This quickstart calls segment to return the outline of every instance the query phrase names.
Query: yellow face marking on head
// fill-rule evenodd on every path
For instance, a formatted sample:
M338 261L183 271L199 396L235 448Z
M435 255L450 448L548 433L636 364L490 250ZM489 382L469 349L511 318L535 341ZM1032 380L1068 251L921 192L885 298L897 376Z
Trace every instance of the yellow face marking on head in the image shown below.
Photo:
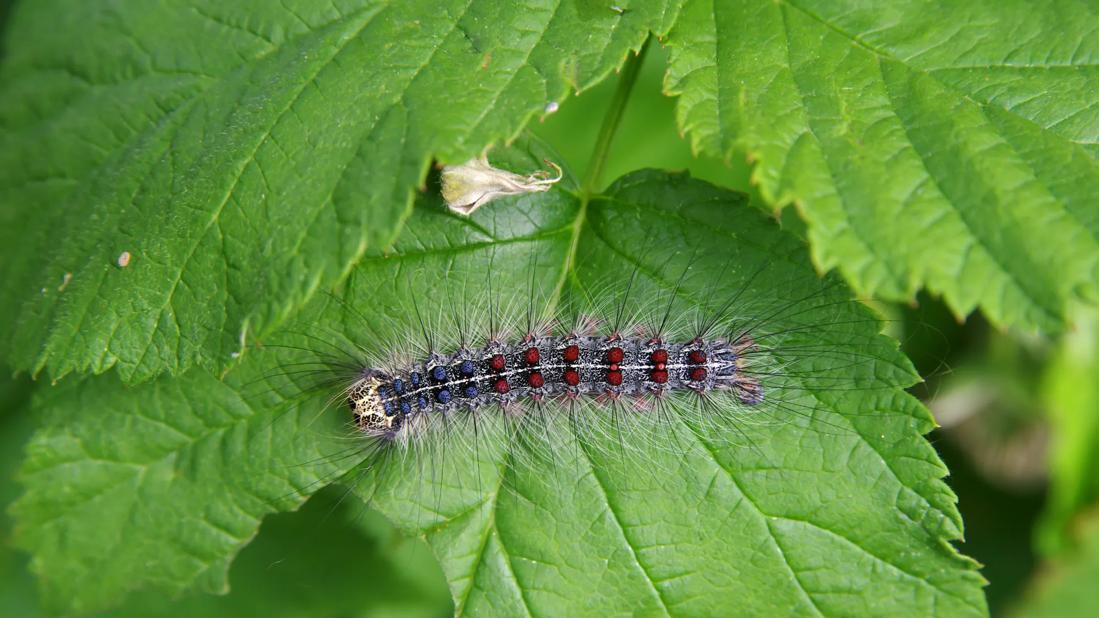
M350 389L349 396L359 427L368 433L375 431L382 432L392 430L396 416L391 417L386 415L382 398L378 393L378 387L385 382L376 378L368 378L361 380Z

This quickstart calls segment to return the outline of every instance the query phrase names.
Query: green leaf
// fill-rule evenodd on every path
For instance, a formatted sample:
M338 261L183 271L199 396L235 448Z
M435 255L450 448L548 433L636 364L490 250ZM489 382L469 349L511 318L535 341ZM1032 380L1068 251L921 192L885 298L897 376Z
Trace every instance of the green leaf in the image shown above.
M443 576L426 545L400 537L380 516L369 512L342 487L317 493L299 512L265 520L257 538L234 561L229 577L233 592L224 596L198 595L183 599L150 592L135 595L122 607L105 615L112 617L244 615L275 617L314 616L371 616L384 611L407 616L442 616L450 606ZM76 584L90 589L105 583L107 594L118 594L111 577L99 581L96 573L119 574L135 589L147 583L139 576L147 567L153 576L166 574L166 564L186 552L191 560L203 560L202 551L218 545L211 539L195 542L195 537L221 535L216 528L197 524L186 512L224 513L239 504L248 509L256 494L273 491L263 480L220 484L193 474L215 491L199 495L174 487L170 504L182 510L158 522L143 519L153 515L136 503L132 509L137 519L114 518L110 509L100 512L95 505L66 503L61 522L35 521L32 527L53 526L62 544L66 533L97 534L122 526L124 537L121 548L111 545L118 537L99 541L101 547L112 546L105 569L86 576L44 555L46 594L56 611L60 606L50 595L60 592L52 574L78 577ZM4 411L21 412L0 417L4 447L0 454L0 504L5 512L18 492L13 478L25 442L32 432L31 416L26 414L27 384L0 380L0 400ZM10 526L0 512L0 616L44 616L24 559L10 545ZM288 478L307 453L301 449L287 455L294 465L282 468L278 458L264 453L262 432L255 432L241 457L268 461L273 476ZM77 472L55 496L59 497L74 487L93 492L98 486L90 457L65 469ZM154 543L155 560L143 563L123 544L140 540ZM197 456L193 447L180 447L170 457L180 476L185 477L183 457ZM225 459L216 463L221 475L229 475L237 449L223 441ZM155 441L179 437L166 423L159 434L144 431L141 435ZM101 414L103 404L83 398L85 413ZM196 402L196 406L232 405L217 396ZM123 395L127 400L147 396L153 389L141 387ZM328 452L308 462L314 475L322 472L315 464L329 461ZM42 476L38 470L22 480L54 482L58 476ZM68 545L60 551L73 560L82 549ZM289 496L279 495L273 504L284 511ZM15 510L21 518L34 514L24 510L33 497ZM85 608L77 590L76 606L65 604L64 609ZM182 586L159 586L170 595L180 591ZM304 488L309 494L323 486L312 482ZM176 398L160 388L155 397ZM42 449L42 433L31 449ZM217 586L208 591L224 593L228 586ZM246 527L255 527L251 517L243 518ZM88 516L88 524L68 518ZM181 379L182 386L194 386L194 381ZM133 492L138 500L145 485ZM262 423L271 425L271 418L259 418ZM111 501L100 495L97 504ZM257 465L242 471L256 473ZM241 389L254 394L254 386ZM79 554L79 562L92 556ZM54 435L51 446L62 440Z
M404 459L402 466L377 466L351 473L357 491L402 528L427 538L446 575L460 613L584 615L615 613L701 615L779 611L826 614L980 615L986 611L975 563L958 555L950 544L962 535L954 496L941 480L946 470L922 435L933 426L928 412L902 389L917 378L893 342L877 334L879 325L835 283L825 293L842 304L808 309L800 318L835 322L839 329L805 368L840 375L858 388L812 387L812 376L790 376L805 387L790 414L735 424L703 441L685 425L671 424L662 446L639 441L623 458L616 444L576 443L566 431L528 437L553 445L553 466L534 474L488 432L474 450L442 448L443 459ZM63 386L38 402L47 425L34 439L23 479L28 491L16 511L51 603L72 609L110 605L132 588L220 590L229 559L252 534L262 514L295 506L314 480L349 470L363 454L340 430L345 411L323 407L336 391L329 389L309 406L279 381L261 381L261 397L238 387L254 375L310 358L286 351L249 357L223 384L195 372L127 389L110 375ZM435 196L421 200L392 252L370 253L354 271L340 302L318 297L300 319L311 336L283 333L289 342L321 349L346 338L376 352L385 333L419 331L412 300L429 322L447 319L492 289L523 296L531 277L562 298L638 271L637 294L675 287L664 277L685 267L691 256L676 250L688 237L698 253L678 298L689 308L723 302L762 267L747 289L758 311L821 287L803 245L733 194L680 175L646 171L623 177L604 195L581 199L568 179L551 192L498 200L466 220L450 215ZM495 160L510 167L535 164L543 155L504 151Z
M230 559L254 536L262 518L268 513L290 510L355 462L332 459L340 426L336 418L298 409L262 381L235 387L194 370L177 379L162 379L129 389L114 376L66 382L52 389L41 389L33 404L43 423L29 444L20 479L27 492L11 509L18 521L16 541L34 554L32 569L37 574L47 607L81 613L115 604L129 591L151 586L171 594L188 589L225 593ZM299 437L310 430L316 432L308 441Z
M900 389L916 379L892 343L876 335L876 324L863 320L833 347L867 341L858 351L871 360L854 372L871 380L868 388L843 392L827 387L809 388L807 421L791 405L775 424L746 422L711 443L679 426L666 441L692 448L639 444L640 452L621 458L613 436L607 444L576 443L561 423L558 434L533 438L553 442L553 464L532 472L484 428L475 451L449 448L430 463L406 460L362 481L360 491L378 508L411 531L425 534L443 565L459 612L516 615L605 615L624 611L645 615L749 615L780 611L811 614L978 615L986 611L975 566L948 545L962 534L953 494L939 480L946 470L921 435L933 426L927 411ZM391 255L367 260L350 281L348 302L373 314L411 320L410 297L424 290L460 290L463 299L486 293L484 270L491 263L494 286L523 285L522 272L536 258L538 280L567 282L564 292L595 288L639 270L638 294L676 287L675 275L692 255L664 248L690 246L698 250L697 265L720 299L742 288L761 260L769 265L749 292L765 305L812 288L817 279L801 244L743 204L745 198L681 176L641 171L625 177L592 201L530 198L513 206L550 233L483 247L515 224L503 207L477 217L460 234L451 226L433 224L442 215L425 208L408 222L415 239L397 245ZM421 294L417 303L423 315L454 312L449 300ZM706 296L697 281L682 288L683 297L695 303ZM725 279L713 259L733 261ZM826 307L808 319L838 319ZM812 367L828 372L828 361Z
M822 269L838 268L860 293L907 301L923 286L942 296L960 317L979 306L995 324L1060 330L1071 297L1099 298L1099 211L1094 206L1099 190L1099 99L1099 34L1094 7L1087 3L1010 1L869 3L804 0L726 2L687 0L668 39L672 59L665 90L680 97L677 120L699 151L729 158L734 149L746 150L757 165L753 175L764 198L776 205L795 203L808 224L814 262Z
M226 596L202 595L176 600L153 594L138 595L123 607L106 615L111 618L175 618L221 616L284 618L374 616L438 617L453 613L443 576L428 547L422 541L403 538L380 515L368 511L342 488L318 493L297 513L277 515L265 521L257 539L241 552L230 573L232 591Z
M267 335L317 291L336 282L368 248L382 249L394 240L432 157L458 163L495 141L513 136L545 105L604 78L651 30L666 32L675 13L662 1L620 12L580 1L509 7L493 1L403 1L341 0L333 3L191 0L113 5L53 0L18 3L9 19L0 88L0 241L9 250L0 269L0 322L6 325L2 346L16 369L48 370L55 378L75 370L99 373L116 366L126 382L145 380L164 371L179 373L196 364L215 371L228 365L252 338ZM131 255L127 268L115 265L123 251Z

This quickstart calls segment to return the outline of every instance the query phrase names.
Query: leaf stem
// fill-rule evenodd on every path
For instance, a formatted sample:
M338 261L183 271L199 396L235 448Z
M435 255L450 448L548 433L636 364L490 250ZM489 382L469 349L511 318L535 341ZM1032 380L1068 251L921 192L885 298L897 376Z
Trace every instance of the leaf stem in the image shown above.
M581 194L587 196L598 190L601 176L605 167L611 144L622 117L631 92L637 78L651 39L651 34L642 45L637 54L628 57L620 73L618 85L603 120L589 167L581 185Z
M566 255L564 267L555 287L552 299L551 307L555 307L561 297L566 281L575 268L576 256L582 229L586 219L588 205L599 184L613 138L621 119L651 39L651 34L644 42L636 55L628 56L622 69L617 87L604 118L587 172L581 183L579 194L579 208L573 223L569 249Z

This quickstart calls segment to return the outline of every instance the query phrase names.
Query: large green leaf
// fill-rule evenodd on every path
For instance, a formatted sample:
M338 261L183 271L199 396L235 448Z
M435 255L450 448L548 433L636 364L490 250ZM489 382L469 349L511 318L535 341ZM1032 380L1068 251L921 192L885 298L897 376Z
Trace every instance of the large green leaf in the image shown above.
M801 396L774 411L777 423L733 423L707 438L676 424L656 444L634 443L623 457L616 433L589 435L578 442L564 422L534 440L554 442L552 463L526 464L527 457L493 439L486 427L474 453L455 447L424 462L406 460L363 481L361 489L388 516L425 535L442 561L458 609L472 614L545 615L720 615L782 612L832 615L981 614L985 606L974 564L956 554L946 542L961 537L953 495L938 479L946 471L921 435L933 425L924 408L899 389L916 379L905 360L858 308L827 303L798 309L803 319L828 324L799 345L817 346L818 360L790 365ZM801 244L744 204L745 198L681 176L642 171L620 179L603 195L559 204L561 222L551 205L533 200L542 226L560 230L517 249L513 244L457 259L454 231L413 218L409 226L424 231L385 259L367 260L352 279L350 301L387 315L400 315L418 289L483 289L485 260L514 269L532 251L547 268L536 277L565 282L563 293L609 289L605 280L638 277L631 290L640 299L678 288L677 295L696 307L712 295L723 301L744 290L756 311L765 312L820 285ZM676 277L689 261L705 275L684 282ZM485 230L468 225L464 245L473 249ZM393 284L393 270L422 273L413 282ZM830 374L838 365L844 381L819 380L813 373ZM495 236L500 215L484 228ZM759 263L768 264L757 279L751 276ZM430 491L417 488L435 474ZM826 332L834 339L812 340Z
M747 151L756 164L754 176L764 197L773 204L795 203L808 224L815 263L822 268L838 267L858 291L904 301L924 286L941 295L960 316L979 306L996 324L1060 329L1071 297L1082 295L1095 299L1099 280L1099 160L1099 34L1095 5L1079 1L871 2L816 0L746 1L687 0L669 37L671 62L666 91L679 95L678 120L698 150L726 157L736 148Z
M172 594L191 587L208 592L226 592L229 561L255 534L262 518L270 512L291 510L352 463L331 460L339 425L335 419L282 404L278 393L255 381L250 389L237 389L195 370L177 379L162 379L129 389L113 375L94 380L70 381L39 394L34 404L44 423L29 444L21 478L27 492L12 508L18 522L17 541L35 554L31 567L38 576L46 606L76 612L100 608L118 602L126 592L151 585ZM311 439L300 439L312 429Z
M388 616L439 618L452 612L443 576L428 547L422 541L404 538L378 514L370 512L341 487L314 495L299 512L275 516L265 521L258 537L235 559L230 575L233 590L226 596L198 595L176 600L152 593L137 595L123 607L106 613L105 618L176 618L222 616L268 618L338 618Z
M215 392L209 397L187 397L147 385L130 390L105 382L85 389L97 393L78 402L88 414L101 414L119 402L122 415L133 402L150 407L139 420L126 421L117 414L77 429L75 434L40 433L31 447L32 457L42 456L42 448L63 448L77 440L90 449L62 464L63 452L49 452L53 469L25 468L23 482L58 483L47 506L31 497L15 509L19 517L31 519L38 530L22 538L24 543L52 537L60 547L40 548L40 580L48 608L80 611L106 605L105 596L116 602L123 590L138 589L153 583L163 592L137 595L110 616L371 616L384 611L410 616L441 616L450 603L427 548L403 540L342 488L320 493L301 512L266 521L258 537L226 571L239 546L251 539L263 513L286 509L320 488L332 474L324 471L335 450L331 441L319 441L330 450L316 454L316 436L302 448L282 443L278 437L304 434L280 425L293 420L260 415L230 423L202 438L184 436L176 429L193 430L195 419L179 405L188 399L210 421L235 405L232 397L217 396L228 391L212 381L183 378L162 383ZM8 616L31 616L40 610L21 558L6 546L10 531L4 526L5 546L0 548L0 605ZM5 448L0 474L12 472L30 428L29 415L3 417ZM81 429L123 429L134 432L118 442L128 447L97 454L102 447ZM180 600L167 597L183 590L202 568L211 571L194 585L201 591L224 594L232 581L232 594L225 596L198 595ZM86 535L90 544L108 553L94 554L85 543L68 544L68 535ZM5 483L0 501L5 508L16 492ZM134 453L139 447L162 461L141 461ZM158 432L142 425L156 423L161 413L169 416ZM252 394L267 387L256 382L240 389ZM218 461L201 465L194 460L213 454ZM148 473L140 479L126 473L125 467ZM71 388L56 393L72 404ZM158 465L172 477L155 479ZM126 509L129 517L118 516L118 509ZM161 449L142 442L161 442ZM309 417L311 431L320 430Z
M178 373L197 363L214 370L228 365L250 338L269 332L319 289L332 285L369 247L384 248L394 237L433 155L448 161L462 161L492 142L513 135L546 104L603 78L652 30L665 32L674 14L664 2L649 2L623 13L585 3L563 2L514 7L490 0L289 2L192 0L108 4L54 0L18 3L9 21L0 80L0 243L9 248L0 270L4 350L17 369L48 369L55 378L74 370L100 372L116 366L125 381L146 379L166 370ZM126 269L115 266L123 251L132 257Z
M837 285L828 286L821 305L801 307L796 322L834 327L800 331L815 354L787 376L796 396L758 419L733 420L708 433L675 421L653 442L633 440L628 446L575 440L564 422L548 433L529 433L531 444L553 444L552 465L524 457L485 425L474 448L427 449L351 476L363 497L407 531L425 536L442 564L459 612L519 615L604 615L624 612L691 616L778 611L831 615L978 615L985 612L980 575L950 544L962 535L954 496L941 480L946 471L922 435L933 426L927 411L901 389L917 379L894 343L878 334L878 324ZM282 400L295 395L291 384L249 395L249 375L311 358L284 350L252 356L222 384L194 373L129 389L110 376L67 385L39 401L47 425L34 439L24 478L28 491L18 507L23 544L33 551L50 601L66 607L101 607L134 587L221 589L229 557L252 535L262 513L293 507L312 481L350 469L364 453L338 431L344 409L322 409L331 389L310 404ZM752 300L740 308L769 313L821 286L803 245L735 195L680 175L641 171L617 181L606 194L585 200L568 187L493 203L468 220L449 215L435 197L423 200L408 223L407 232L389 254L370 254L354 271L342 300L317 299L302 318L310 336L284 333L289 342L321 348L345 338L377 353L390 332L416 333L420 321L451 325L491 289L524 297L532 278L553 297L565 298L580 290L609 295L608 281L636 278L636 299L675 289L675 275L694 263L676 296L678 308L714 307L742 289ZM500 153L507 165L529 165L540 158Z

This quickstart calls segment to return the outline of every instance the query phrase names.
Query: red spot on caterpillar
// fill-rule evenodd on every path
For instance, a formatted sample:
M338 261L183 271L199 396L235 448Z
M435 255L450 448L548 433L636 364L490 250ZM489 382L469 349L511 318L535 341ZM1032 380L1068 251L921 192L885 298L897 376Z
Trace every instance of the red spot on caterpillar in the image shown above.
M494 390L498 393L502 394L506 394L510 389L509 385L506 379L502 378L498 378L494 384Z
M659 362L655 364L655 369L660 370L662 371L666 369L666 364L663 362Z
M576 362L579 358L579 347L576 345L569 345L564 349L562 353L562 357L565 362L570 363Z
M701 367L697 367L690 370L689 376L692 381L701 381L705 379L707 374L707 370Z
M619 366L617 363L614 363L610 364L609 369L611 371L617 371L619 370Z
M541 388L545 382L543 377L540 372L534 371L529 374L527 378L528 384L533 388Z
M496 354L491 357L490 361L490 365L491 369L498 372L503 370L506 365L506 361L505 357L501 354Z
M667 350L661 349L657 349L652 352L650 356L651 361L659 365L667 362L668 358L668 354Z
M613 364L621 363L624 358L624 353L621 347L614 347L609 349L608 348L606 355L607 361Z
M577 386L580 382L580 375L576 370L571 369L564 371L563 376L564 382L570 386Z
M540 358L540 354L538 348L534 347L531 347L526 350L524 354L524 358L525 362L529 365L535 365L539 362Z
M608 383L613 386L618 386L622 384L623 379L623 375L621 371L613 370L607 373L606 379Z
M706 362L706 357L705 353L699 350L696 350L689 352L688 356L689 362L696 364L702 364Z
M668 372L663 370L658 369L651 372L650 376L652 381L656 383L661 384L666 383L668 379Z

